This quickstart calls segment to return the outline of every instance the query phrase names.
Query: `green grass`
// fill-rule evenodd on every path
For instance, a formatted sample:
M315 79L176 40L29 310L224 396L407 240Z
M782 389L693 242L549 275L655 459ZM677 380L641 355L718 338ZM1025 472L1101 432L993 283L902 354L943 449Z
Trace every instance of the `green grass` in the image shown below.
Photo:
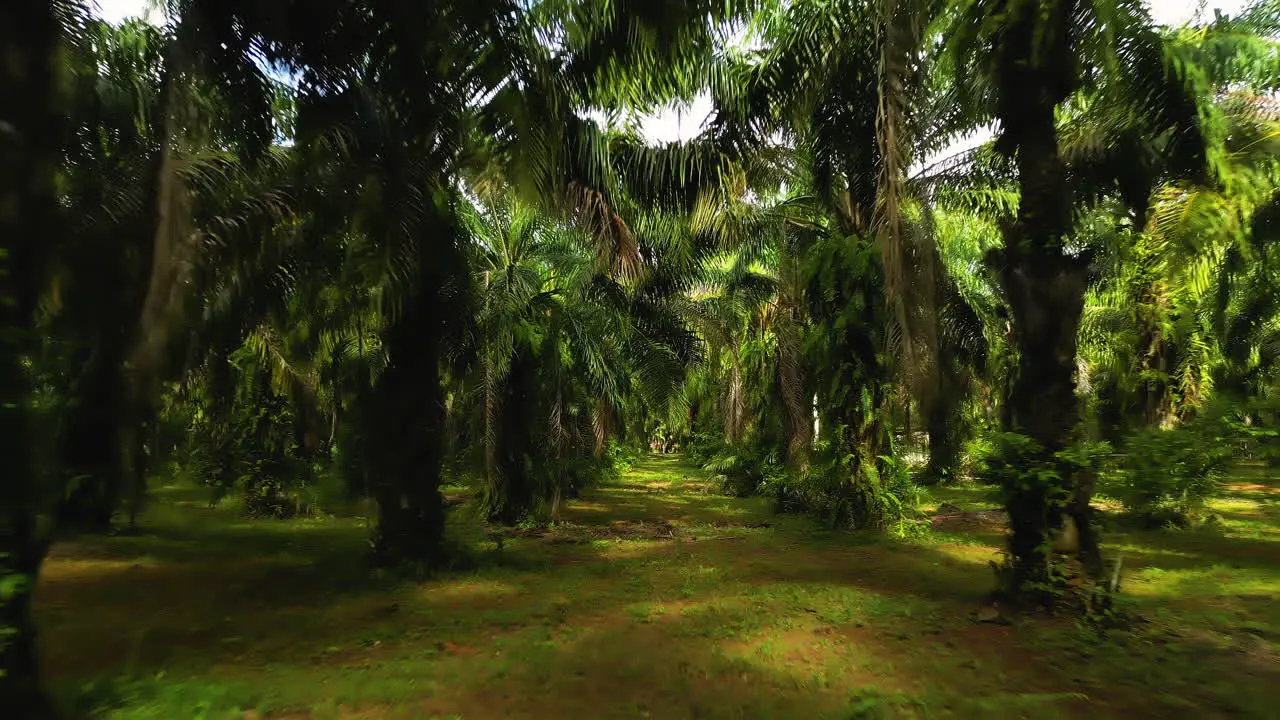
M1242 477L1216 506L1225 523L1220 532L1114 532L1108 550L1125 558L1126 600L1145 621L1132 631L1102 633L1077 626L1073 618L1030 618L1005 627L971 620L993 582L987 562L995 558L996 536L951 534L909 544L821 530L802 517L774 517L763 499L729 499L708 493L703 474L674 457L652 457L640 462L621 482L596 489L564 509L566 528L542 537L509 539L501 551L460 511L452 531L470 547L471 566L422 583L373 578L361 565L368 527L360 518L249 522L181 488L160 490L136 536L86 539L57 545L42 578L38 598L44 662L67 701L120 718L256 717L309 718L517 718L1275 717L1280 699L1280 609L1280 499L1265 476ZM935 492L936 500L974 508L991 505L984 489L958 488ZM670 537L636 535L659 522Z

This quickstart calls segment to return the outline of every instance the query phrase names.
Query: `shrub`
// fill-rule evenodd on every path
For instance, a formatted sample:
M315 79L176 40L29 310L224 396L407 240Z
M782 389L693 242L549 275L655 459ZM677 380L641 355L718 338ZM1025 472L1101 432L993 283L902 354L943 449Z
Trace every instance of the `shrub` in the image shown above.
M1120 501L1127 511L1152 524L1172 523L1182 525L1196 522L1207 503L1219 490L1222 476L1233 458L1237 435L1226 422L1210 418L1189 421L1173 429L1144 428L1129 435L1125 443L1125 455L1117 472L1111 474L1103 488L1106 493Z
M981 481L987 476L988 462L998 454L1000 448L996 437L997 433L986 432L972 436L963 443L959 470L961 475Z
M777 512L806 512L835 528L882 529L900 537L919 534L921 514L918 508L928 500L927 491L913 480L906 463L895 457L866 458L840 452L836 443L820 442L814 446L809 467L803 473L786 468L779 449L745 443L718 446L713 453L704 449L707 458L703 464L718 491L736 497L761 496L775 498ZM710 442L694 442L692 448L707 448Z
M615 479L620 477L631 469L644 453L635 447L626 445L615 439L610 439L607 454L610 459L611 467L607 473L608 479Z
M1280 467L1280 400L1273 398L1253 398L1246 402L1236 404L1228 411L1222 413L1223 422L1228 430L1239 455L1263 461L1268 468Z
M808 512L834 527L880 529L899 537L919 534L921 528L919 507L929 500L927 491L913 480L904 461L888 456L868 460L838 453L830 443L820 443L814 450L812 466L802 475L778 471L762 484L762 493L774 496L781 512Z
M1104 459L1112 453L1112 446L1106 442L1080 442L1050 455L1032 438L1016 433L1001 432L992 434L984 439L980 447L976 449L975 467L978 471L974 479L982 484L995 485L1007 490L1025 486L1029 483L1057 481L1064 475L1099 471L1104 465Z
M713 481L721 492L737 497L744 497L768 493L771 488L784 481L786 472L776 454L744 444L724 445L705 462L704 469L712 474Z
M723 440L717 435L706 432L698 432L690 438L685 449L689 457L696 463L704 466L712 461L725 447Z

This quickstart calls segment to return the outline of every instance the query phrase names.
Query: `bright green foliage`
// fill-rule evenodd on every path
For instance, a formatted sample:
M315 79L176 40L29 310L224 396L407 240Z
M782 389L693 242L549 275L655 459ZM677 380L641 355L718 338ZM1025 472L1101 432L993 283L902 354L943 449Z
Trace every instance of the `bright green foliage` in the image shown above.
M858 527L880 527L891 518L884 510L897 508L885 495L893 465L887 403L891 373L885 353L887 322L879 256L874 247L835 237L820 242L807 260L807 293L810 315L817 319L805 350L812 358L819 411L819 438L826 441L832 454L828 466L817 473L833 497L827 503L833 522ZM833 475L841 488L830 487Z
M794 505L788 498L788 476L785 467L776 455L768 454L762 455L762 449L746 444L726 444L718 447L714 455L707 459L703 467L717 483L720 491L736 497L748 497L754 495L777 495L781 509L796 510L811 509L813 505L804 501Z
M554 518L562 497L573 497L612 468L610 441L617 411L629 402L643 401L658 409L676 389L690 345L667 309L644 294L593 272L588 240L582 233L550 221L527 206L500 201L477 208L470 218L474 242L478 312L475 322L476 376L461 383L454 412L471 419L472 453L485 480L485 504L489 517L511 525L530 515L543 519ZM677 330L664 337L663 328Z
M1232 443L1226 427L1220 422L1197 420L1172 429L1145 428L1128 437L1125 443L1125 456L1120 465L1117 479L1102 486L1103 491L1121 501L1127 511L1137 514L1146 521L1158 525L1170 522L1177 524L1194 523L1199 521L1209 499L1217 495L1225 472L1234 458L1238 443Z
M885 345L888 327L879 254L875 247L806 227L792 239L780 239L767 254L749 255L761 261L758 271L739 260L723 282L723 294L702 300L704 335L717 343L725 395L721 396L723 440L697 447L707 470L715 474L725 491L740 496L756 493L774 498L780 510L808 511L833 527L892 529L899 533L912 518L921 498L904 464L894 454L887 397L893 379Z
M1060 593L1060 579L1052 563L1053 538L1064 530L1069 508L1076 491L1072 486L1072 479L1097 473L1102 457L1111 449L1104 443L1082 443L1050 454L1033 438L1017 433L1001 433L994 438L994 448L985 460L980 481L998 486L1009 517L1009 549L1003 562L995 566L999 590L1009 599L1027 598L1040 602L1049 602ZM1045 571L1040 574L1027 574L1019 565L1032 556Z
M1256 400L1242 405L1213 404L1192 418L1169 428L1150 427L1138 429L1125 439L1123 451L1111 472L1104 473L1100 491L1122 502L1126 512L1151 525L1200 526L1206 519L1206 510L1211 500L1224 492L1223 482L1242 458L1261 460L1269 468L1273 466L1276 451L1277 421L1273 400Z

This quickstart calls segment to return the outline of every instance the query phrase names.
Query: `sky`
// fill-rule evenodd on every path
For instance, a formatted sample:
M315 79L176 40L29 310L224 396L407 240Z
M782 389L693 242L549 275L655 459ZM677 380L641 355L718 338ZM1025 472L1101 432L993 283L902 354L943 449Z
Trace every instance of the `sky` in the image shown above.
M701 96L687 107L669 108L641 121L641 130L650 142L671 142L692 138L700 132L711 110L710 96ZM153 4L153 0L97 0L100 17L114 23L130 17L145 16L154 21L161 17L159 11L147 9ZM1191 19L1196 12L1200 0L1147 0L1153 20L1159 24L1176 25ZM1248 4L1247 0L1206 0L1206 13L1219 8L1229 14ZM949 149L947 153L962 150L985 141L989 135L980 134Z

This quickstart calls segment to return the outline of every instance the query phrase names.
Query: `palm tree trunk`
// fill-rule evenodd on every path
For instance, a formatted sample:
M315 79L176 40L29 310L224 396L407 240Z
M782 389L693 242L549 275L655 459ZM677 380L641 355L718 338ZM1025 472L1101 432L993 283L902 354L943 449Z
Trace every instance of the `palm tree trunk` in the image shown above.
M89 361L85 374L71 394L71 404L62 456L70 481L70 490L57 509L59 527L77 532L104 533L109 531L124 482L124 464L122 428L125 401L122 375L123 349L114 338L103 338Z
M1072 200L1064 164L1059 155L1052 80L1044 69L1024 69L1010 73L1024 90L1001 88L1011 98L1021 93L1021 100L1001 103L1001 120L1007 137L1015 144L1021 196L1018 219L1007 232L1000 277L1011 312L1012 332L1021 356L1007 406L1007 429L1026 434L1039 444L1044 462L1057 465L1054 454L1068 446L1079 419L1075 388L1077 338L1088 279L1088 259L1066 254L1062 242L1071 229ZM1011 523L1009 547L1012 558L1011 593L1019 596L1049 581L1048 535L1062 526L1064 511L1073 514L1079 528L1088 524L1088 497L1076 496L1068 509L1059 498L1073 496L1075 480L1064 466L1057 479L1019 482L1005 488L1005 500ZM1020 35L1031 53L1030 22L1009 30L1014 51Z
M501 389L494 370L494 362L492 357L487 354L484 358L484 374L482 408L484 468L487 498L486 503L499 496L502 490L498 457L500 446L500 425L499 418L501 411Z
M937 484L946 482L954 478L960 454L959 429L961 422L959 403L946 393L945 387L934 400L926 415L926 427L929 445L929 457L924 479L926 484Z
M24 358L33 357L40 341L33 315L44 276L43 251L56 241L59 228L53 182L58 159L58 119L53 107L54 70L52 63L58 31L51 4L43 0L11 0L0 5L0 105L0 453L6 461L0 483L0 603L0 706L7 716L26 718L52 717L52 708L41 690L36 648L36 632L31 616L32 591L47 548L37 522L44 498L53 494L43 482L53 476L37 466L31 397L34 389Z
M495 452L497 473L491 483L491 495L488 500L490 520L511 526L517 523L533 510L538 498L538 491L530 474L530 460L533 449L531 430L537 420L530 411L536 388L535 367L526 348L517 348L506 376L499 408Z
M803 354L797 325L785 321L778 329L777 362L780 389L783 401L784 418L787 436L787 453L788 465L802 473L807 470L812 443L813 421L808 403L807 387L803 363Z
M744 385L740 366L737 359L737 350L734 346L730 350L733 354L730 370L730 375L725 403L724 434L726 444L738 443L742 438L744 419Z
M596 404L592 417L592 426L594 443L593 454L595 458L603 458L608 448L608 442L613 430L613 411L607 398L602 396L597 398Z
M94 278L78 278L82 282L93 282L107 289L106 309L82 320L84 334L92 336L92 350L85 376L73 392L68 437L63 452L72 480L71 491L58 507L59 524L75 531L101 533L109 531L113 517L137 472L129 462L142 460L132 450L144 419L140 409L151 404L157 389L156 380L181 272L175 253L188 215L186 191L178 179L172 144L176 120L170 70L166 64L159 84L159 104L164 110L159 129L159 150L151 163L147 210L151 225L151 238L138 244L136 257L130 257L131 238L121 238L115 247L107 248L92 271ZM142 268L143 285L130 285L130 262ZM126 376L126 365L132 369L132 377Z
M374 561L383 565L407 564L430 568L439 566L445 559L444 532L445 508L440 488L442 456L441 432L444 420L444 395L439 368L441 319L434 300L435 287L419 288L387 332L384 341L389 362L375 383L370 399L373 412L361 415L369 422L364 434L369 448L368 458L372 494L379 507L379 520L374 539Z
M891 447L890 426L886 420L889 412L888 395L882 382L872 379L867 384L866 392L870 395L867 411L847 416L849 438L849 455L853 460L849 480L849 488L851 503L851 518L855 528L880 528L886 520L881 513L879 504L875 502L875 494L882 491L874 485L873 476L883 478L887 467L882 458Z
M138 515L142 508L146 492L146 480L154 459L159 451L160 435L156 407L149 403L141 408L135 406L134 411L139 419L130 437L125 439L130 449L130 454L125 464L128 475L126 485L127 496L126 501L128 517L128 527L131 531L136 529ZM141 394L135 390L135 403Z
M1142 410L1144 425L1151 427L1171 428L1176 421L1176 415L1173 402L1170 372L1173 361L1173 353L1169 342L1160 336L1158 327L1144 327L1140 332L1141 373L1146 376L1138 388L1138 403Z

